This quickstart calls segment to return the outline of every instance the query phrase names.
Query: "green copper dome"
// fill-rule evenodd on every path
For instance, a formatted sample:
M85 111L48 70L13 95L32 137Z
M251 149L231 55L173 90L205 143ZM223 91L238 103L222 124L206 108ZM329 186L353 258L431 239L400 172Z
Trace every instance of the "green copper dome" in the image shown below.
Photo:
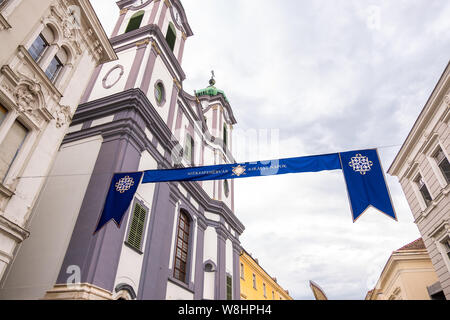
M215 96L219 94L222 94L226 102L230 103L229 102L223 90L218 89L213 85L215 85L215 81L212 77L209 82L210 86L206 87L208 88L197 90L195 91L195 95L198 97L207 95L210 96Z

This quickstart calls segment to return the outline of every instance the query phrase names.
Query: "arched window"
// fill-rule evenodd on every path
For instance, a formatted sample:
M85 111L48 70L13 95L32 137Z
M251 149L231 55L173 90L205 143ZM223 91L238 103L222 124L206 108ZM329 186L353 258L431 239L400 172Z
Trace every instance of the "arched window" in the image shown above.
M155 85L155 98L158 105L158 106L162 106L164 104L165 100L165 92L163 83L160 81L158 81Z
M63 47L61 47L61 48L53 58L50 62L50 63L45 72L50 81L54 82L65 65L67 64L69 55L68 54L67 50Z
M228 148L227 147L228 133L227 126L228 125L224 124L223 129L223 137L224 149Z
M133 15L130 19L127 27L125 33L127 33L140 28L145 12L145 11L141 10L143 11L139 11Z
M49 26L45 26L41 33L38 36L32 44L28 50L33 59L37 62L38 62L43 55L47 48L55 41L55 37L54 33L50 27Z
M171 50L173 51L175 46L176 38L176 31L174 25L170 21L166 35L166 40Z
M174 278L175 278L185 283L187 282L187 276L186 278L187 271L188 253L189 249L190 231L190 220L187 214L182 210L180 213L178 224L176 242L175 256L174 273Z

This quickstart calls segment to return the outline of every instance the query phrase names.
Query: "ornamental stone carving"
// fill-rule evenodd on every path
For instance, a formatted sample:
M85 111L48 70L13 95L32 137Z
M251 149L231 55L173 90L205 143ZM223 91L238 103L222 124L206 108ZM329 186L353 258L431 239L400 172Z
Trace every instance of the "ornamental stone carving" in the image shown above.
M71 120L71 110L69 106L62 106L55 112L54 116L56 120L56 127L59 128L60 128L66 124Z
M18 111L27 113L32 114L35 110L39 109L39 98L38 96L41 91L40 85L36 83L30 84L22 84L18 86L14 93L14 97L16 100Z
M449 94L445 96L444 97L444 103L448 106L450 106L450 96Z

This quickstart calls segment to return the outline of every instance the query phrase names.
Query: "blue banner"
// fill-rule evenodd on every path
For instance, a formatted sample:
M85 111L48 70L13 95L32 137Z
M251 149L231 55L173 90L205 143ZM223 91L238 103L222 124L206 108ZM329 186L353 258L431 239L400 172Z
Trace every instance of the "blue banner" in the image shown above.
M376 149L371 149L352 152L346 152L340 153L341 163L347 187L351 209L354 222L371 206L386 214L396 220L397 220L383 172L377 151Z
M113 177L105 203L103 211L96 228L95 232L102 228L109 220L114 220L118 226L120 226L123 216L128 209L133 199L140 182L143 172L136 172L132 173L123 173L115 174Z
M276 175L291 173L312 172L317 172L325 170L330 170L341 169L339 154L332 154L291 158L265 161L241 163L242 164L228 164L186 168L163 170L153 170L145 171L142 183L166 182L173 181L194 181L217 180L230 179L261 176Z
M105 205L97 230L112 218L119 224L129 206L137 189L138 185L143 173L142 183L152 183L176 181L198 181L232 179L261 176L277 175L290 173L313 172L339 169L343 170L354 222L368 207L372 206L396 220L395 212L392 205L389 193L376 149L365 150L301 157L265 161L182 168L159 170L150 170L136 173L116 174L113 178ZM130 185L131 180L135 183Z

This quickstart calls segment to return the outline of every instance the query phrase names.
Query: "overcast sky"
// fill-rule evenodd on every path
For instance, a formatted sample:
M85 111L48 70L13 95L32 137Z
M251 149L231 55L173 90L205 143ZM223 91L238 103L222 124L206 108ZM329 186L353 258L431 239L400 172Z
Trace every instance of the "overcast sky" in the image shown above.
M394 1L330 0L301 1L297 0L270 1L266 0L181 0L195 36L188 38L182 65L187 76L182 88L189 93L207 86L211 70L215 70L217 86L226 92L238 122L234 131L242 135L250 132L269 133L269 142L259 141L257 152L241 152L235 155L238 162L307 155L378 147L384 170L388 169L448 62L450 50L450 2L446 0L398 0ZM357 222L353 224L342 172L338 171L240 179L235 181L236 214L246 227L241 239L243 247L254 256L270 275L278 278L278 282L296 299L314 299L307 281L313 280L322 287L330 299L364 299L366 292L372 289L392 251L420 237L409 207L397 179L386 175L399 221L395 221L373 209L366 212ZM111 33L119 13L115 1L91 0L107 33Z

